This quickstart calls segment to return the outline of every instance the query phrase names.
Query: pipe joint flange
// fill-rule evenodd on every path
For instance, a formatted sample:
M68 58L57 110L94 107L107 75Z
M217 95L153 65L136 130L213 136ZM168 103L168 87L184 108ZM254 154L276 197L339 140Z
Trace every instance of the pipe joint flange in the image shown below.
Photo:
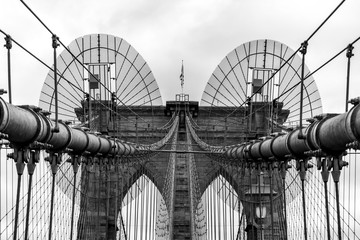
M61 164L62 158L63 153L61 152L50 152L49 156L45 158L45 161L48 161L50 164L51 170L53 175L55 175L56 174L58 170L58 166Z
M347 102L355 106L359 104L360 102L360 97L355 98L351 99Z

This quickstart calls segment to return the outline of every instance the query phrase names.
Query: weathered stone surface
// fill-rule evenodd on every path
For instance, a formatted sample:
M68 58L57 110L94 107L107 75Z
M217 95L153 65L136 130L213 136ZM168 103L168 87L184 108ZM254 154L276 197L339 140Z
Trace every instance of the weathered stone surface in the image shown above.
M225 111L232 111L236 108L219 108L199 107L197 102L168 102L167 106L147 107L132 107L131 111L126 107L117 107L122 116L110 119L110 115L105 111L97 111L101 116L96 124L100 131L120 138L127 141L137 143L152 143L162 138L166 132L157 130L163 126L171 119L171 115L176 110L180 110L180 123L178 137L178 150L186 149L185 143L186 139L185 118L185 109L189 109L195 121L200 128L197 132L200 138L212 145L224 145L237 144L247 140L255 139L268 134L269 130L268 120L270 112L266 106L270 103L252 103L251 108L254 113L251 120L244 120L245 114L249 114L250 106L240 108L230 117L223 116ZM81 196L80 207L80 221L78 225L84 227L78 229L78 239L116 239L116 232L119 226L116 225L116 215L120 210L121 203L128 190L135 181L144 174L150 178L161 192L164 188L164 182L166 178L169 160L169 153L160 153L149 159L136 160L130 163L129 159L121 159L128 162L117 167L95 164L83 169L81 191L89 197ZM176 159L173 223L173 240L191 239L191 226L188 154L177 154ZM195 158L199 179L200 193L204 192L210 183L221 174L231 184L239 196L244 196L250 185L250 177L240 177L239 172L230 166L221 165L204 155L196 153ZM278 235L279 230L282 226L281 220L284 216L275 216L276 222L274 228L278 239L282 239ZM288 112L280 107L278 109L279 122L282 123L286 119ZM251 176L251 183L257 183L257 176ZM264 233L265 239L270 239L269 231ZM276 207L280 212L283 206L279 202ZM193 146L193 150L201 150L197 146ZM164 148L170 150L170 144ZM246 218L250 217L250 213L246 213ZM78 110L79 115L84 111ZM275 182L279 187L282 184ZM134 112L140 116L134 116ZM237 124L228 124L232 122Z

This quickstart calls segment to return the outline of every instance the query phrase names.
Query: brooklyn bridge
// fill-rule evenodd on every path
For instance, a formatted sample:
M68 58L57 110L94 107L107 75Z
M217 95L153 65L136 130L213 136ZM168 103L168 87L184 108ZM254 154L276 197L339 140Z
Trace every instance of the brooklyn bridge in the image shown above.
M336 8L317 30L294 50L281 41L262 39L242 43L225 56L213 72L204 89L200 103L194 100L181 88L186 81L184 65L179 66L180 93L164 102L152 71L141 55L123 38L105 34L92 34L79 37L66 45L32 12L52 35L53 63L40 62L50 70L43 83L38 106L28 105L14 105L11 93L11 73L18 70L10 64L16 48L26 51L37 61L42 61L2 29L5 41L7 67L8 79L0 79L8 84L8 88L0 90L0 152L1 199L0 206L0 239L123 239L127 240L198 239L210 240L267 239L360 239L360 208L357 204L360 196L360 181L356 174L360 169L357 163L360 135L360 98L348 98L353 52L360 37L345 45L320 67L311 72L306 65L307 46L319 29L336 12ZM338 114L323 113L321 98L313 75L339 56L346 56L346 95L344 112Z

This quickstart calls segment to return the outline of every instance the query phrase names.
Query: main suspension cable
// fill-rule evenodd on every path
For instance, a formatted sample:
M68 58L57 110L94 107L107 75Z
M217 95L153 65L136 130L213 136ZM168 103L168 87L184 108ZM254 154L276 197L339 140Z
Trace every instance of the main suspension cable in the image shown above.
M246 99L248 100L245 101L239 106L229 114L226 116L228 117L234 113L235 112L247 102L252 99L255 95L256 94L260 92L270 80L274 78L274 77L290 60L301 50L302 46L302 45L282 64L261 86L254 92L253 92L251 96ZM333 15L340 7L345 1L346 0L343 0L330 14L316 29L307 39L306 42L308 42L324 25Z
M102 82L98 80L90 70L86 68L82 62L74 55L60 39L60 38L57 37L57 40L64 48L73 58L76 61L95 79L100 83L108 93L112 93L111 92ZM20 0L20 1L31 13L46 29L52 36L56 36L51 30L36 14L24 1L25 0ZM120 100L118 96L116 96L116 98L120 103L126 107L133 113L139 117L146 123L149 123L144 119L139 116L139 115L126 105L125 104L124 102Z
M12 42L13 42L19 47L42 64L43 65L50 70L54 72L54 69L53 69L47 64L26 48L18 42L13 38L12 37ZM120 116L126 119L131 122L135 123L134 121L121 115L119 112L115 111L108 106L107 106L99 100L95 98L95 97L91 95L90 98L94 101L95 101L103 107L104 107L111 111L115 113L115 115ZM86 92L82 89L74 84L64 76L62 74L61 77L63 79L69 84L77 90L81 92L82 94L86 94ZM4 31L0 29L0 31L3 35L8 36L8 34ZM148 129L145 127L138 127L142 129Z
M320 66L315 70L307 75L304 79L304 81L306 80L316 73L331 62L339 56L346 51L347 51L348 47L348 46L341 50L328 60ZM286 94L291 91L301 83L299 82L297 83L286 91L281 94L276 98L275 97L274 101L280 100L279 99ZM357 38L351 43L349 44L353 45L359 41L360 40L360 36Z

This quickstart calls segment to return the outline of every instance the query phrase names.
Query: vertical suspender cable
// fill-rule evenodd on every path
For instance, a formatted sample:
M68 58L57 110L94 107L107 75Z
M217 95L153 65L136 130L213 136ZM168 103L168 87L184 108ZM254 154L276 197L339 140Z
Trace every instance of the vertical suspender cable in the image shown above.
M152 186L156 184L153 181L150 185L149 183L148 196L148 202L147 200L148 208L147 207L148 214L147 221L149 226L148 227L148 238L147 236L146 240L151 240L153 228L152 230L152 222L153 222L151 217L152 217L153 198L152 194L153 194Z
M130 205L130 209L131 210L127 209L127 214L130 211L132 211L133 197L133 186L129 184L131 184L131 177L133 176L129 176L128 181L128 187L130 192L127 193L130 194L130 204L129 202L126 204ZM134 226L132 224L132 215L130 212L129 217L127 220L128 230L128 238L131 239L131 235L132 227L130 226Z
M348 181L346 184L345 179L344 180L344 191L346 188L345 186L350 186L347 189L348 194L347 205L347 213L348 217L347 222L347 235L349 239L350 237L350 198L351 194L350 189L351 180L353 177L351 175L351 171L349 168ZM351 157L349 157L349 162L351 161ZM343 211L343 215L344 217L345 215ZM344 209L342 210L345 211L345 208L343 208ZM345 199L342 201L345 202ZM344 196L345 198L345 195Z
M349 91L350 77L350 67L351 57L355 55L352 52L353 48L354 48L352 44L349 44L347 48L346 56L348 60L347 63L347 76L346 91L345 108L346 113L348 110Z
M27 209L26 213L25 230L25 235L24 239L28 239L28 234L29 220L30 210L31 194L32 182L32 178L33 174L32 173L30 174L29 172L29 179L28 188L28 192ZM28 165L26 166L29 166L29 162Z
M74 175L73 184L73 192L72 205L71 222L70 239L71 240L73 239L74 215L75 206L76 192L76 179L79 166L78 163L78 157L74 157L73 155L72 160L73 161L72 163Z
M109 238L109 222L110 216L109 218L110 212L110 184L111 176L110 178L111 170L111 166L108 162L105 166L106 182L106 189L107 193L106 202L106 216L106 235L105 235L108 240ZM114 221L116 221L115 219Z
M305 180L301 179L302 192L302 196L303 210L304 230L304 234L305 240L307 239L307 232L306 221L307 223L306 218L306 211L305 194L305 184L304 186Z
M144 181L143 183L144 177L144 170L142 165L138 165L140 166L140 171L136 177L137 177L137 187L138 191L136 199L136 204L137 212L135 212L136 214L137 219L135 223L136 228L135 231L137 232L136 239L142 239L143 234L142 230L143 216L143 197L145 189L144 188Z
M81 190L82 192L80 200L80 205L84 207L80 208L80 216L82 216L81 225L77 227L78 231L77 236L81 236L86 234L86 228L88 219L87 212L86 210L85 212L85 208L88 204L88 194L89 178L88 165L89 163L87 158L86 161L86 165L82 170L82 177Z
M211 207L211 198L210 191L211 183L210 183L205 191L207 199L207 229L207 233L206 235L207 239L212 239L212 232L213 228L211 222L212 224L212 220L211 218L212 214Z
M13 157L16 162L16 167L18 175L18 179L17 190L16 198L15 217L14 228L13 239L16 240L17 240L18 223L19 211L20 194L21 186L21 178L24 170L25 164L24 165L25 152L27 151L19 151L16 149L14 149Z
M211 184L210 193L209 191L210 196L210 200L211 218L211 228L212 234L212 239L216 239L216 219L216 211L215 213L216 208L214 207L215 205L215 196L214 192L215 184L215 179L214 179Z
M356 207L357 191L356 192L357 186L357 179L356 175L357 169L357 156L356 158L357 154L356 149L355 150L355 157L354 162L353 160L355 166L353 167L355 167L354 174L354 183L356 184L353 184L354 188L354 212L353 210L354 214L355 217L353 221L354 222L354 226L353 228L354 230L356 226L355 222L356 223L355 219L356 219L357 208ZM355 236L354 234L354 238L355 240Z
M306 211L306 207L305 188L305 181L307 165L307 160L301 160L297 162L299 163L298 170L300 171L300 175L302 191L302 198L303 216L304 232L304 236L305 240L307 240L307 230Z
M321 173L324 184L325 203L326 218L327 230L327 238L331 240L330 225L329 204L328 195L328 183L329 173L327 163L328 160L331 160L327 158L321 160L321 158L319 158L317 159L318 163L318 170L322 169Z
M145 186L145 175L143 165L142 168L142 173L140 178L141 182L141 187L140 191L141 197L139 195L139 204L140 204L139 208L141 208L140 213L139 223L140 233L140 239L143 239L143 234L144 228L143 230L144 214L144 204ZM141 200L141 203L140 201Z
M216 198L216 179L214 179L212 183L212 191L211 198L212 196L212 201L211 205L213 210L211 211L214 213L213 216L212 224L213 232L213 238L216 239L217 237L217 219Z
M49 232L48 239L51 240L52 230L53 215L54 201L55 186L56 180L56 175L58 168L58 162L60 161L61 157L61 155L55 155L53 152L50 156L52 176L52 183L51 198L50 211L50 215Z
M234 240L236 238L237 230L236 226L237 222L236 220L235 222L236 214L236 200L235 196L237 196L237 194L235 186L233 186L232 191L232 206L231 204L232 212L232 224L233 226L232 239L230 240ZM235 168L236 176L238 173L237 164L232 166ZM235 180L236 182L236 179Z
M103 159L99 158L98 169L99 173L97 181L98 181L97 198L97 213L96 220L97 218L96 227L97 231L96 232L96 237L99 238L100 228L100 220L99 222L100 214L100 198L101 190L100 192L101 186L101 181L102 175L101 177L102 171L102 160Z
M344 162L343 162L341 158L343 156L333 157L333 171L331 172L335 185L336 202L337 216L338 234L338 239L341 240L342 238L341 233L341 222L339 196L339 186L338 186L341 170L342 167L348 164Z
M140 239L143 239L143 236L146 237L146 232L144 230L144 221L146 221L146 217L144 215L145 198L146 191L145 180L145 175L143 175L142 177L143 187L142 185L142 190L141 195L142 193L141 202L141 210L140 227ZM145 233L144 235L142 234ZM146 212L146 209L145 210Z
M254 200L253 199L252 184L252 167L250 166L248 167L249 173L249 181L250 197L250 201ZM253 222L249 223L251 224L251 229L248 229L251 231L251 235L252 239L255 239L255 231L256 231L253 225ZM255 220L251 218L254 216L250 216L249 219L250 221L254 221ZM252 209L251 209L252 211L254 210ZM256 235L257 237L257 234Z
M140 178L136 179L134 185L135 185L134 204L135 208L134 225L134 239L138 239L137 235L138 231L138 223L139 219L138 217L139 213L138 209L139 205L139 199L140 189L139 184L141 184ZM137 176L142 174L140 173L135 173L139 175L135 175L134 177L139 177Z
M220 211L221 213L220 200L220 192L219 194L220 188L220 183L221 171L220 169L219 176L217 178L217 184L216 195L217 203L218 203L217 205L218 215L217 219L219 228L218 231L218 236L220 240L221 238L221 216Z
M151 240L153 240L155 239L156 231L156 213L157 201L156 196L157 198L157 189L155 188L155 184L153 184L152 197L152 202L151 206L152 210L151 209L152 213L151 215L152 217L152 236Z
M149 235L148 230L149 220L148 222L149 205L149 200L150 202L149 196L149 192L151 184L151 180L147 178L147 185L145 189L145 195L144 199L143 204L146 204L145 211L145 240L147 240Z
M285 240L289 239L288 238L287 233L288 235L287 226L287 212L286 195L286 173L288 165L288 162L286 161L282 163L280 171L281 171L282 182L283 186L283 195L284 213L285 233Z
M130 224L128 220L129 220L129 206L130 204L129 197L131 193L131 189L129 187L129 182L124 183L124 181L123 180L123 186L125 186L124 184L126 184L128 191L127 190L125 197L126 195L126 203L125 201L126 207L126 231L124 231L129 238L130 240ZM128 168L129 162L126 162L126 169L123 170L127 172L128 173L129 171L129 166ZM124 192L125 189L121 190ZM125 172L124 171L124 176L125 176ZM127 180L126 178L125 180Z
M208 196L209 194L209 205L208 210L210 214L210 222L209 220L210 224L209 223L210 231L210 239L215 239L213 232L215 231L215 227L213 226L216 224L213 224L213 218L214 220L213 213L214 211L212 209L213 203L214 205L213 200L212 193L213 193L212 189L213 187L213 183L214 182L210 183L208 191L209 191Z
M207 209L208 205L207 198L207 191L205 190L202 195L200 199L203 204L203 209L205 216L204 215L205 223L203 226L205 227L205 232L201 235L203 240L204 237L205 238L207 239L208 237L208 233L207 229L208 229L207 225L208 221L208 213Z
M92 98L90 84L90 80L88 77L88 94L85 94L88 100L88 128L91 129L92 129L91 124L92 119L91 117L92 113L91 98ZM96 97L94 96L93 96L94 98Z
M86 174L87 172L87 178L86 187L87 185L86 192L86 207L91 205L90 201L92 201L95 210L96 205L95 196L95 192L93 193L91 193L90 180L92 175L93 179L94 186L94 190L96 189L95 185L96 183L95 174L91 174L93 173L87 168ZM86 225L85 229L87 234L96 234L93 232L97 229L95 227L91 227L90 228L90 224L93 226L93 222L95 217L95 214L91 214L91 216L85 209L86 218L86 222L85 220ZM96 169L95 167L95 163L93 161L90 166Z
M271 226L271 238L274 239L274 221L273 200L273 183L272 178L273 172L273 168L272 164L269 164L269 173L270 189L270 204Z
M356 190L357 186L357 179L356 175L357 169L357 155L358 155L357 151L359 147L359 145L355 148L354 149L354 157L352 163L354 163L354 176L353 183L354 181L353 188L353 194L354 192L353 199L353 216L355 216L352 220L353 224L353 229L355 229L356 225L356 220L355 222L356 216L357 210L356 206L357 192ZM353 236L353 239L355 239L355 233ZM350 199L349 200L350 202ZM349 225L350 227L350 224Z
M299 120L299 128L300 130L298 136L299 139L304 139L305 137L303 133L302 127L303 109L303 99L304 85L304 81L305 75L304 77L305 65L305 57L307 50L308 42L306 41L304 41L301 45L300 53L302 54L302 60L301 71L301 75L300 94L300 104L299 111L300 109Z
M259 197L260 213L260 217L261 219L263 215L262 210L262 201L261 186L263 183L263 174L261 166L261 164L258 164L258 189ZM260 239L263 240L264 238L264 231L263 226L260 226Z
M233 190L230 184L231 183L227 183L229 184L228 192L229 190L229 195L230 217L230 240L233 240L234 236L234 229L235 227L234 222L234 217L233 200L233 194L234 196ZM230 173L228 173L228 176L230 180Z
M134 189L133 199L134 203L134 223L133 225L134 239L137 239L137 235L138 219L138 205L139 187L139 179L137 179L135 178L138 176L134 175L139 173L135 173L133 176L135 179L134 178L134 183L132 188ZM133 210L131 210L131 213L133 213Z
M119 174L120 176L119 169L119 161L116 160L119 160L118 157L115 157L115 167L114 165L115 174L117 178L115 180L115 188L114 195L115 193L114 200L115 198L114 207L114 228L113 230L116 234L117 232L117 228L118 210L118 197L119 193L118 189L119 181ZM121 231L122 230L118 231L121 232Z
M222 169L221 180L221 186L222 203L223 208L222 221L223 228L222 230L224 234L224 239L226 240L227 238L227 232L226 215L226 202L225 189L224 182L226 181L225 178L225 170L223 165Z
M225 209L224 214L224 224L223 222L225 235L225 240L227 239L228 226L227 219L228 215L227 204L226 187L226 178L225 180L226 172L224 168L223 169L223 179L222 183L223 193L223 199L224 203L223 204Z
M244 166L245 165L241 164L239 169L238 165L237 167L236 167L238 175L238 182L240 183L242 183L238 185L237 191L238 193L237 198L238 208L237 206L238 214L238 228L236 240L238 240L241 236L240 237L241 221L242 220L240 214L240 201L241 193L240 189L244 186L241 186L244 181L243 182L245 173Z
M205 200L206 212L206 228L209 229L210 216L208 215L210 214L209 207L209 192L208 190L210 189L206 189L204 193ZM205 235L207 240L208 239L210 238L210 231L207 230L206 235Z
M120 198L121 202L120 211L121 229L122 229L124 233L125 239L125 240L129 239L127 237L127 228L125 228L124 219L123 221L122 206L122 202L124 201L125 197L123 194L124 192L124 184L125 184L124 180L125 172L124 174L125 168L125 164L119 169L121 169L121 173L120 173L122 177L121 189L120 190L121 193ZM128 211L128 209L126 206L126 210ZM128 222L127 223L126 221L127 225L129 225ZM124 168L124 172L123 170Z
M5 46L8 51L7 51L8 69L8 89L9 99L9 103L12 104L12 99L11 82L11 64L10 51L12 47L12 40L10 35L6 35L5 39L6 43Z
M338 180L336 183L335 181L335 185L336 201L337 217L338 233L338 239L340 240L342 239L341 232L341 224L340 209L340 205L339 200L340 202L339 195L339 189L338 182L339 184Z
M33 175L36 165L37 162L39 162L39 150L36 150L36 151L29 153L31 154L30 157L29 161L27 164L28 171L29 177L28 190L28 194L27 209L25 227L25 234L24 239L28 239L28 231L29 225L30 209L31 195L32 183L32 179Z
M3 154L0 154L0 173L2 173L2 164L3 162L1 156ZM2 217L2 209L3 205L4 204L0 204L0 220ZM1 141L0 146L0 151L4 150L3 149L3 144ZM5 173L4 175L1 176L4 177L5 175L5 183L7 186L7 177ZM4 192L3 191L1 184L2 185L1 183L0 186L0 193ZM5 191L5 195L7 198L7 191ZM6 165L5 163L5 167L6 169ZM1 203L1 199L0 202ZM6 207L6 203L5 206ZM4 208L6 209L8 208Z
M78 236L81 236L86 233L85 232L84 228L85 228L87 218L86 215L84 208L87 204L87 200L86 202L87 196L87 187L88 175L86 171L86 167L85 166L82 170L82 179L80 187L81 191L80 192L80 207L80 211L78 223L77 230L77 235L79 239L80 237ZM86 164L88 164L88 162L86 159Z
M328 239L331 239L330 227L330 223L329 208L328 191L328 187L327 182L324 182L325 199L326 216L327 226L327 233Z
M54 34L52 36L52 43L54 58L54 86L55 104L55 128L54 126L53 132L59 132L58 119L58 93L57 72L57 68L56 49L59 45L57 41L58 41L59 38Z

